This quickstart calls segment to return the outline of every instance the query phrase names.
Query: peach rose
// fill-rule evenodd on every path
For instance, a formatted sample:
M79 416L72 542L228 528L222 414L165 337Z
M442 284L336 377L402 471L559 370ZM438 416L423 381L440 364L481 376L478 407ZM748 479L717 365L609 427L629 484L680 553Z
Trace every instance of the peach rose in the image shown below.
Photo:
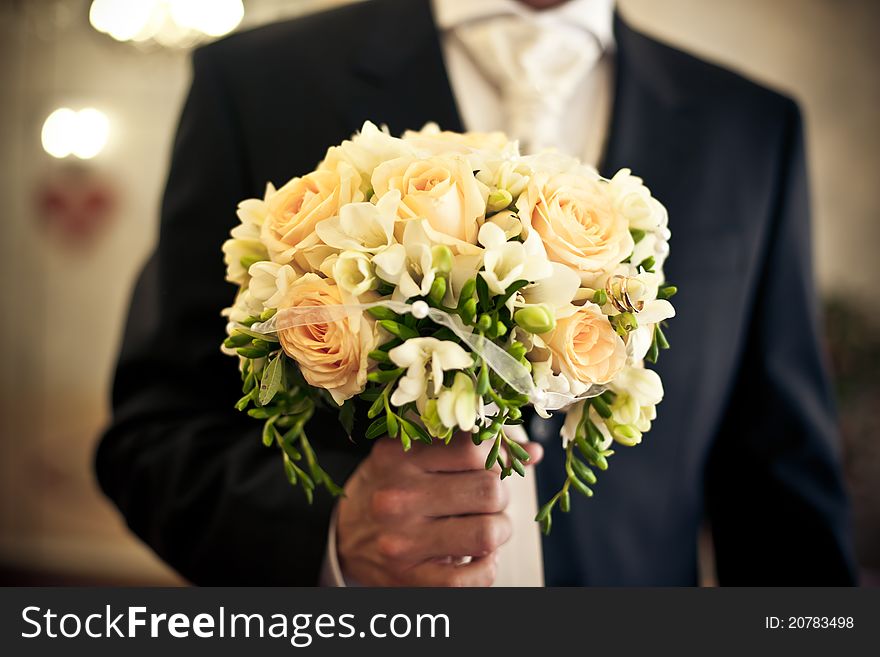
M310 384L327 390L338 404L363 391L367 379L368 353L376 346L372 323L361 314L341 320L283 328L278 333L280 343L285 353L297 362L306 381ZM298 279L291 285L285 298L280 305L279 312L283 309L307 306L337 305L342 303L341 291L333 282L310 273Z
M372 174L373 189L378 199L390 190L398 190L402 196L398 210L399 219L425 218L433 229L459 240L475 244L480 221L485 215L488 188L476 179L469 161L462 154L421 159L406 157L398 158L379 165Z
M539 173L533 176L526 191L520 198L517 205L522 221L541 236L550 259L567 265L580 273L583 283L590 284L597 274L611 269L630 255L634 246L626 218L614 208L609 196L603 188L607 183L580 175Z
M587 304L568 317L558 318L556 327L544 341L552 352L554 370L563 374L571 380L586 384L603 384L612 380L626 363L626 350L624 342L611 326L606 316L593 304Z
M288 264L297 253L315 246L319 241L315 233L315 226L321 221L337 215L342 205L363 200L363 194L360 190L361 177L351 165L345 162L338 162L335 168L317 170L301 177L294 178L270 196L267 202L267 215L262 227L262 237L273 260L281 264Z

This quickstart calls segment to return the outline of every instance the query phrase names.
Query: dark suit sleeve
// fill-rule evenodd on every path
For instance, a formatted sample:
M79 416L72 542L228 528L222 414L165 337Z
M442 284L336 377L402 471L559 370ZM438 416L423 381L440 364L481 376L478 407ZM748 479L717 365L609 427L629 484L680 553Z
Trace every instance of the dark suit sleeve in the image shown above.
M95 455L97 474L103 490L118 505L133 531L189 580L196 583L316 585L333 501L322 489L317 492L314 506L306 503L301 491L287 484L277 449L264 447L259 439L261 423L233 410L241 387L235 360L219 353L225 323L218 312L232 301L235 288L224 281L221 245L235 221L235 204L245 197L263 194L251 186L233 100L210 49L195 53L193 82L179 125L163 204L159 244L136 285L113 389L113 417ZM357 464L357 455L330 410L313 417L311 432L325 447L315 446L323 466L341 484Z
M794 102L786 101L775 210L766 240L761 275L754 289L752 318L734 396L708 464L706 485L707 505L715 546L717 573L721 585L774 584L851 584L854 580L847 499L841 471L837 425L818 320L818 301L812 278L808 194L801 117Z

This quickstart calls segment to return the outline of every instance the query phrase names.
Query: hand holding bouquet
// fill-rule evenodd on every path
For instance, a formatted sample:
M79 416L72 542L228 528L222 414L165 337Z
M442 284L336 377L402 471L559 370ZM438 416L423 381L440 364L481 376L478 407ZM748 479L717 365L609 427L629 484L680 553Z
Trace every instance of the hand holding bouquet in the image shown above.
M607 181L573 158L551 152L525 157L502 134L450 133L431 125L396 139L368 122L354 138L330 149L315 171L239 204L239 224L223 247L230 281L240 286L234 305L223 312L229 320L224 350L239 359L244 395L236 406L264 422L263 442L280 448L287 478L310 498L318 485L337 495L342 491L320 466L307 434L308 422L318 405L338 406L342 426L351 434L355 397L370 403L366 438L395 437L406 451L414 441L449 441L468 432L475 443L492 442L485 467L501 466L501 476L525 473L526 450L504 433L503 426L522 423L527 405L544 417L557 410L567 413L563 431L566 477L563 488L540 508L537 519L548 533L554 506L569 510L571 488L590 497L596 469L607 469L612 443L636 445L650 426L664 391L658 375L643 366L668 345L660 324L675 314L669 300L676 288L665 283L662 271L670 237L665 209L626 168Z

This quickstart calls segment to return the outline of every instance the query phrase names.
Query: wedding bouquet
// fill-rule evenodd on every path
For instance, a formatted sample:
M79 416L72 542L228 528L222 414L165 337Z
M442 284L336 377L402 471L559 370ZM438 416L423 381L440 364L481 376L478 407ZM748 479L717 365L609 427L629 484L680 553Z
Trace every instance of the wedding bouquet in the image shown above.
M523 473L527 452L504 432L504 426L522 423L525 406L546 418L553 411L564 411L565 484L541 509L536 519L548 533L554 506L570 510L570 488L591 497L596 470L606 470L613 443L635 446L650 427L664 393L659 375L643 366L669 346L660 324L675 314L669 299L677 290L663 279L669 236L666 210L627 168L608 180L575 159L550 151L526 157L501 133L450 133L432 124L398 139L368 122L352 139L330 148L316 170L238 205L239 222L223 247L229 280L240 287L234 304L223 312L229 321L223 351L238 357L244 393L236 408L264 421L263 443L280 447L286 476L311 499L317 485L337 496L342 491L321 467L307 435L308 421L318 406L336 407L344 430L351 434L356 397L370 404L365 438L395 437L407 451L413 442L451 441L469 433L474 443L491 443L485 468L500 467L501 477Z

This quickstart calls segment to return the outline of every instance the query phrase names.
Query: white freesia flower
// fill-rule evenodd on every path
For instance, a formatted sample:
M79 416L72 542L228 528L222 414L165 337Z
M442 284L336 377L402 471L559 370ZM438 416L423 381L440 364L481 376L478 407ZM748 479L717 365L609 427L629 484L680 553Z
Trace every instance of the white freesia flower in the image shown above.
M258 316L264 309L263 303L254 298L250 293L248 289L243 289L237 296L233 305L221 311L221 315L229 319L231 324L227 326L227 333L231 333L234 324L240 324L252 316Z
M646 302L642 310L636 316L638 328L630 332L627 339L627 352L628 360L633 363L642 361L647 353L653 338L654 324L675 317L675 309L669 301L655 299Z
M240 223L231 230L230 237L222 246L227 272L226 280L243 286L248 280L248 267L251 262L268 259L268 252L261 240L261 229L268 212L267 199L276 192L274 187L270 182L266 187L263 199L252 198L241 201L237 208L237 213Z
M317 224L316 232L324 244L342 250L347 250L377 253L394 243L394 226L400 201L400 191L392 190L382 196L376 204L366 202L349 204L342 207L339 214Z
M578 292L581 282L580 276L570 268L560 263L551 263L552 267L551 275L530 285L524 287L520 292L521 302L517 301L515 305L530 305L543 304L556 310L555 317L563 317L572 314L577 309L571 304Z
M432 383L432 394L436 396L442 387L444 371L470 367L473 361L470 355L459 344L449 341L444 341L431 337L410 338L401 345L390 350L387 354L397 366L407 368L407 372L398 380L398 384L391 398L391 403L398 407L410 402L419 401L423 403L428 391L428 383Z
M563 446L575 439L575 434L578 424L581 422L586 401L580 401L566 410L566 417L562 428L560 432L563 442ZM607 449L612 443L614 438L604 419L600 416L594 408L590 405L588 414L589 418L603 436L603 438L597 447L601 450Z
M492 223L498 226L502 229L507 240L513 239L521 235L524 228L521 221L515 212L508 210L504 210L493 215L487 219L487 223Z
M528 164L518 157L506 157L502 159L496 159L487 161L484 166L477 174L477 179L484 183L492 191L503 190L513 199L517 199L527 187L529 178L532 173L532 169Z
M475 391L474 384L470 376L462 372L456 372L452 388L443 388L437 398L437 412L443 425L449 428L459 427L463 431L470 431L474 428L480 400Z
M650 430L651 423L656 417L656 405L662 401L664 392L661 379L655 371L640 367L625 367L609 386L617 395L610 407L612 412L612 431L620 441L626 444L637 444L641 439L641 434ZM628 428L622 432L616 425L624 425Z
M537 387L542 391L566 394L572 393L572 382L568 379L564 373L554 374L552 367L552 356L548 350L539 348L547 357L543 360L531 360L533 378ZM539 416L545 418L549 418L550 414L541 406L535 404L535 409ZM533 354L539 354L538 349Z
M367 192L370 188L370 179L375 168L381 163L400 157L414 154L414 148L401 139L392 137L384 125L381 129L371 122L367 121L363 125L359 133L355 134L350 140L343 141L340 145L329 148L323 161L318 165L318 169L335 169L339 162L343 161L354 167L362 176L362 191Z
M435 245L426 232L427 222L423 220L411 220L406 223L403 235L403 244L393 244L372 259L378 276L383 280L396 286L392 298L396 300L405 300L412 297L427 295L430 291L437 274L432 249Z
M259 228L250 225L242 224L232 230L233 238L227 240L221 245L227 270L226 281L243 286L248 282L248 268L251 263L258 261L265 260L269 257L267 250L259 238ZM251 234L256 230L256 238Z
M514 241L508 242L504 232L498 225L487 221L480 229L479 241L485 248L483 259L484 269L480 274L486 282L490 291L496 294L503 294L512 283L518 280L535 281L545 279L553 273L553 269L547 257L540 239L534 231L523 243Z
M277 308L284 298L290 285L299 277L291 265L282 265L269 261L262 261L253 264L249 269L250 280L248 290L250 297L261 304L265 308Z
M642 179L632 174L630 169L625 168L618 171L609 182L609 188L615 209L625 217L631 229L652 231L666 226L668 221L667 212L663 205L651 196L650 190L644 185Z
M238 204L236 213L242 224L257 227L261 227L268 212L267 200L276 191L274 187L271 183L267 183L263 199L257 199L255 198L243 200Z
M464 285L469 279L474 278L475 274L480 268L483 256L482 249L475 253L461 254L454 255L451 269L447 281L447 293L445 301L446 305L452 307L457 306L461 290Z
M375 287L377 282L371 261L367 254L359 251L345 251L340 254L332 256L325 261L322 266L322 272L335 280L340 289L349 295L357 297L367 292Z

